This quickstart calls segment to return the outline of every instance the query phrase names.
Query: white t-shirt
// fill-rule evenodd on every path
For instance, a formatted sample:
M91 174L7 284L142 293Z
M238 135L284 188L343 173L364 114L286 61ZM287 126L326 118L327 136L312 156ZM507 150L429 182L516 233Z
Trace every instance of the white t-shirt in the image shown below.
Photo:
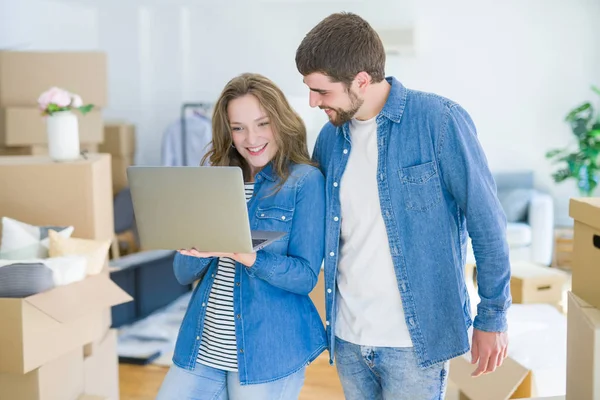
M352 147L340 187L341 217L341 243L337 282L337 303L338 307L335 334L343 340L360 345L384 347L411 347L412 343L406 323L400 294L393 264L385 225L381 212L377 182L377 166L378 156L376 119L364 121L352 120L350 126Z

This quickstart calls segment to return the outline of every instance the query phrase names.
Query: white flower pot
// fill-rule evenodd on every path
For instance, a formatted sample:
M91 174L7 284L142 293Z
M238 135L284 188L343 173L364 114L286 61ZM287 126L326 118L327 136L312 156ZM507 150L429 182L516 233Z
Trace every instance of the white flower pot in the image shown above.
M47 133L49 156L56 161L71 161L80 158L80 148L78 124L78 120L75 114L70 111L62 111L56 112L46 118L47 128Z

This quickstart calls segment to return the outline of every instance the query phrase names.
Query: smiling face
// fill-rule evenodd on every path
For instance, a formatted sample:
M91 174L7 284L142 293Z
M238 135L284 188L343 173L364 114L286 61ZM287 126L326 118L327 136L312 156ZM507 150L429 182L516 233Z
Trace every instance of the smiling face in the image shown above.
M357 91L353 87L354 83L349 88L341 82L332 82L329 77L321 73L316 72L305 76L304 83L309 87L310 91L309 103L311 107L318 107L324 110L332 124L336 126L340 126L349 121L355 116L364 102Z
M250 167L252 177L257 173L274 158L278 151L278 147L269 116L261 106L258 100L254 95L247 94L230 101L227 108L227 113L230 126L233 144L238 152L246 161Z

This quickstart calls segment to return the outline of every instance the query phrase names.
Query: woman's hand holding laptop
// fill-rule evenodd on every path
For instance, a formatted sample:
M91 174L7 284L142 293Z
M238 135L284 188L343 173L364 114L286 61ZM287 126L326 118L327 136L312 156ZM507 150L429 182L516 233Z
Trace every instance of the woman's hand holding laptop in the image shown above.
M209 252L201 252L193 248L191 249L180 249L179 253L183 255L196 257L200 258L223 257L231 258L235 261L245 265L245 266L250 267L255 263L256 257L256 253L231 253Z

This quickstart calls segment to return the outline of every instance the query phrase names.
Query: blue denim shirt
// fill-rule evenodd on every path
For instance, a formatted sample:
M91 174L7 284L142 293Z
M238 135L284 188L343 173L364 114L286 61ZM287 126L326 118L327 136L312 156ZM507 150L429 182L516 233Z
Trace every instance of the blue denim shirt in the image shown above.
M475 328L485 331L503 331L507 329L506 314L511 302L509 252L505 235L506 219L496 195L496 187L485 156L477 138L474 124L467 112L458 104L437 95L409 90L393 77L386 78L392 87L385 106L376 118L378 155L377 179L380 203L407 325L421 367L448 360L467 352L469 348L467 329L471 326L470 305L464 278L464 271L468 229L477 263L480 301L474 323ZM340 235L340 183L352 147L348 122L339 128L327 123L322 130L316 143L313 158L318 161L326 178L326 227L325 278L328 344L332 364L335 344L336 296L336 284Z
M287 233L283 238L258 251L256 261L250 268L236 262L234 296L235 329L238 349L238 369L241 385L269 382L289 375L304 367L326 349L326 336L324 327L317 310L308 295L316 285L323 259L325 232L324 212L325 208L324 178L319 169L308 165L292 165L290 176L278 192L272 193L279 181L269 163L255 178L254 196L247 202L251 230L282 231ZM190 370L194 369L201 341L207 302L217 269L218 258L201 259L176 253L174 264L175 276L180 283L189 284L197 279L201 280L194 291L182 323L176 345L173 361L179 367Z

